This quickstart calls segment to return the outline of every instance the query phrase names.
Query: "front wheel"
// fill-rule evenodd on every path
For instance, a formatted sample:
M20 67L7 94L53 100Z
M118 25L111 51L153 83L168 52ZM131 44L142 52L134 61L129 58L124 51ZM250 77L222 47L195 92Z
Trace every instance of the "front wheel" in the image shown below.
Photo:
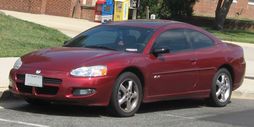
M213 106L219 107L223 107L227 105L230 101L232 92L232 84L233 86L232 78L230 72L226 69L223 68L218 71L217 72L214 77L213 79L212 90L211 88L210 98L208 100L209 104Z
M138 110L140 106L142 99L142 90L141 83L138 77L134 74L130 72L125 72L119 76L115 83L112 94L109 109L110 113L115 116L126 117L133 116Z

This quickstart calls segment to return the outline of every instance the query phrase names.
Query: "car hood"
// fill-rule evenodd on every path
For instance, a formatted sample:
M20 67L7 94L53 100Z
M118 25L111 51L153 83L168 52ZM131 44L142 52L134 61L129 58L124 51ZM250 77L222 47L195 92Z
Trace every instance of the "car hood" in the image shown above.
M68 71L75 68L82 66L84 66L84 64L97 59L97 60L102 57L106 57L114 55L124 53L122 52L107 50L97 49L77 48L70 48L64 47L62 48L53 48L45 49L33 52L26 55L21 58L23 63L22 67L26 68L46 69L60 71Z

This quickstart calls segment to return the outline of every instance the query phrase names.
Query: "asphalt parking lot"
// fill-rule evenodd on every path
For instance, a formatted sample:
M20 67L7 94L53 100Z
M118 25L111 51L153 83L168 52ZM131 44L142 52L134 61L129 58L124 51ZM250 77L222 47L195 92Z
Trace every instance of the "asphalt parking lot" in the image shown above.
M254 100L247 100L233 99L231 103L227 107L219 108L210 107L205 104L203 100L191 100L171 101L143 104L140 110L134 117L124 118L118 118L109 116L105 108L97 107L91 107L69 106L65 105L31 106L24 101L19 99L6 99L0 101L0 126L3 127L69 127L151 127L189 127L228 127L253 127L254 121L253 122L254 114Z

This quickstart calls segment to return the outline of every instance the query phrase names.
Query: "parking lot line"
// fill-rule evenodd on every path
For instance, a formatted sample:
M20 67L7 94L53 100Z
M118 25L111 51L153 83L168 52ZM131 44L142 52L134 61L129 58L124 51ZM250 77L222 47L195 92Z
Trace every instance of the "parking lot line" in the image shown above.
M31 126L36 127L48 127L50 126L44 125L43 125L31 123L19 121L17 121L5 119L0 118L0 121L4 122L13 123L21 125Z
M197 118L193 117L188 117L182 116L171 114L166 114L166 116L171 117L179 118L184 119L195 120Z
M202 118L209 117L214 116L212 115L208 115L210 114L206 115L200 115L196 117L183 116L179 115L171 114L165 114L167 115L165 116L178 118L182 119L195 120Z

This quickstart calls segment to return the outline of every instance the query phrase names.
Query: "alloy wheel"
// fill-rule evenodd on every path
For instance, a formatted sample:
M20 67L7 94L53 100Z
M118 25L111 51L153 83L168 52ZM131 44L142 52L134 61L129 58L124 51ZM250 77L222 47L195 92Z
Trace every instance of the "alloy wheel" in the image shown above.
M137 107L139 99L139 90L137 85L134 80L129 79L127 79L123 81L120 85L118 91L118 104L121 110L128 113L131 112Z
M219 75L216 81L216 96L219 101L223 103L227 101L230 96L231 86L230 88L231 84L230 79L228 75L224 73L223 73Z

